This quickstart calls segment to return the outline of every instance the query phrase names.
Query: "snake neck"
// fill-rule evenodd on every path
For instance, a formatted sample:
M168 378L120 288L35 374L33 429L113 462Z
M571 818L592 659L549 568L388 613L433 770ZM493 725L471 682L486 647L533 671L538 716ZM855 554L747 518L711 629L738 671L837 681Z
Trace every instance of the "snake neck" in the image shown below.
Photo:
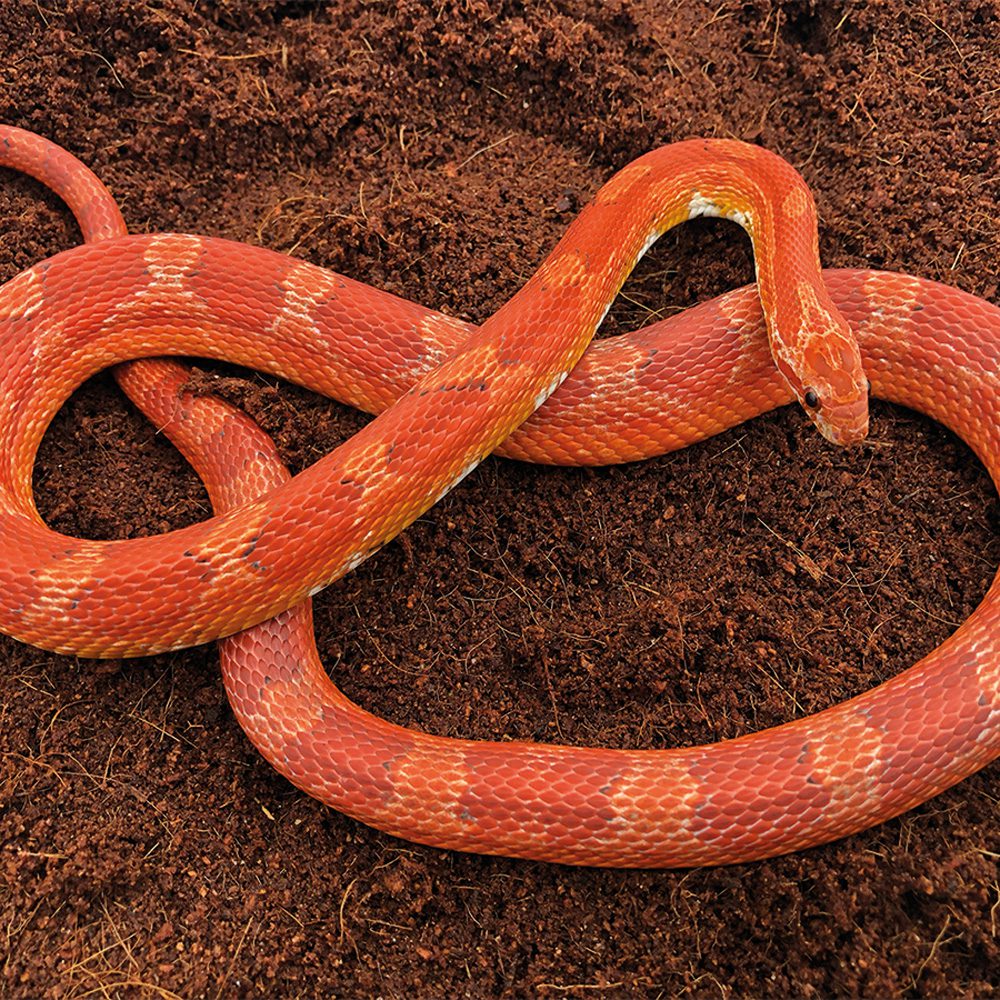
M566 234L521 291L485 325L484 330L511 323L532 324L543 330L548 314L573 315L581 333L574 364L636 264L661 235L679 223L702 216L726 218L742 226L751 238L758 282L772 356L786 382L824 436L841 445L863 440L868 428L867 381L854 335L828 294L821 277L815 204L801 176L785 161L763 149L732 140L693 140L656 149L626 166L607 182L569 228ZM550 370L549 392L560 384L568 368Z

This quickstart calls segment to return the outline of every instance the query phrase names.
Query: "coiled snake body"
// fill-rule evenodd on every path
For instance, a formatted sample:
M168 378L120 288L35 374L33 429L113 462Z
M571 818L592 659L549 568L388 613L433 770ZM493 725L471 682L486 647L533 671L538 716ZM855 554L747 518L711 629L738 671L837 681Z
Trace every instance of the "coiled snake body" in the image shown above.
M949 640L900 676L848 702L768 731L708 746L660 751L621 751L438 738L383 722L348 701L326 677L312 643L308 596L352 568L419 516L489 453L561 464L632 461L683 446L798 398L826 438L851 445L867 432L867 391L926 413L958 433L1000 480L1000 309L967 294L920 278L876 271L819 271L815 213L809 193L792 167L761 149L723 140L692 141L654 150L610 179L521 291L479 329L314 266L250 246L179 234L129 236L110 194L78 160L32 133L0 126L0 164L31 173L63 197L79 220L87 243L22 272L0 291L0 630L47 649L94 657L148 653L230 635L221 644L225 685L237 719L264 755L295 784L336 808L392 834L442 847L593 865L684 866L761 858L828 841L897 815L964 778L1000 754L1000 583ZM220 515L201 524L148 539L101 543L62 536L42 524L31 497L31 465L48 421L77 385L102 367L165 353L218 357L259 368L381 415L335 452L290 481L269 440L247 419L219 400L185 394L186 370L171 360L137 361L115 369L121 385L196 466ZM744 224L753 239L758 282L622 338L587 344L630 269L655 238L676 222L709 213Z

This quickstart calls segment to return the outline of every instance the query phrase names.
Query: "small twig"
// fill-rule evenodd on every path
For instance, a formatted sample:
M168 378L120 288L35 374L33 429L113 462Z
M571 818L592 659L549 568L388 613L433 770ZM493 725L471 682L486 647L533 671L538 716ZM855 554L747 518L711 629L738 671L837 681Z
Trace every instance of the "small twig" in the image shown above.
M213 53L206 53L195 50L183 48L175 50L180 53L187 54L201 58L222 61L239 61L267 57L275 55L281 50L277 49L271 50L263 50L250 53L234 55L221 55Z
M916 15L923 18L929 22L933 27L947 38L954 48L961 61L965 63L965 58L955 40L941 25L936 22L928 15L921 11L913 11Z
M216 994L216 999L221 998L225 989L228 984L236 962L253 922L253 917L249 918L246 926L232 957L223 979Z
M354 878L348 885L341 899L339 909L339 925L340 935L338 944L342 945L346 935L346 931L344 917L346 902L349 895L352 890L357 883L358 879Z
M948 914L940 931L932 944L930 951L919 967L911 982L911 986L915 988L925 968L934 956L942 940L951 920L951 915Z
M507 142L514 137L517 133L511 133L498 140L476 151L460 163L456 169L461 169L475 158Z

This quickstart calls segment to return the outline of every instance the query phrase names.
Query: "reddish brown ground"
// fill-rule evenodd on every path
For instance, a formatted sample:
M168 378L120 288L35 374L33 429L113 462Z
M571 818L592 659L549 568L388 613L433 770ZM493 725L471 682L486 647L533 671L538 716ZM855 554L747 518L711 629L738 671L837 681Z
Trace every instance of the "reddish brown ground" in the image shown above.
M652 145L695 135L731 135L765 144L798 164L817 193L826 263L908 270L996 299L1000 15L996 3L641 3L346 3L4 2L0 8L0 120L37 130L75 151L107 182L135 231L179 229L262 243L478 321L514 292L603 179ZM1000 984L1000 815L994 766L916 811L842 843L765 863L690 872L591 871L446 853L409 845L360 826L299 794L261 760L232 720L211 647L132 663L77 662L3 640L0 697L1 994L12 996L618 996L990 996ZM678 454L624 469L553 471L492 460L405 536L316 601L319 643L334 676L352 697L391 720L443 733L652 748L737 735L818 710L894 675L942 640L982 597L1000 558L997 497L965 446L921 416L877 404L872 437L860 456L829 448L792 408ZM181 462L102 377L75 395L46 438L36 475L39 506L54 526L93 538L157 532L207 515L205 495ZM734 226L702 222L666 237L644 263L605 327L627 329L752 277L747 242ZM233 389L299 469L358 427L361 417L252 375ZM34 183L2 174L0 278L79 240L65 210Z

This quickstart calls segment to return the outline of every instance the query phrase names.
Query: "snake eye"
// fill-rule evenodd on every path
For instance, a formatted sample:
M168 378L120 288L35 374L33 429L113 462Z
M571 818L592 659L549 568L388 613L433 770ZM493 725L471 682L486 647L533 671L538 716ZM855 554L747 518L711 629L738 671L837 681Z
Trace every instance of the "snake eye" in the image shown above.
M814 389L807 389L804 395L804 401L807 406L812 409L818 409L820 406L820 400Z
M867 386L867 391L868 395L871 395L872 391L872 384L870 380L867 380L866 384Z

